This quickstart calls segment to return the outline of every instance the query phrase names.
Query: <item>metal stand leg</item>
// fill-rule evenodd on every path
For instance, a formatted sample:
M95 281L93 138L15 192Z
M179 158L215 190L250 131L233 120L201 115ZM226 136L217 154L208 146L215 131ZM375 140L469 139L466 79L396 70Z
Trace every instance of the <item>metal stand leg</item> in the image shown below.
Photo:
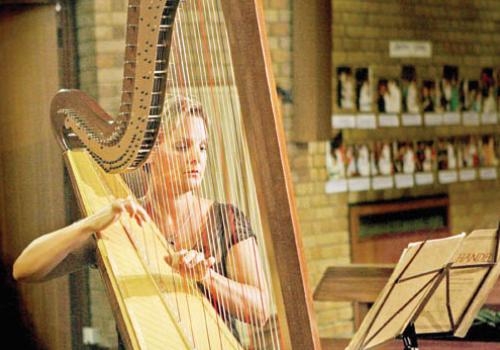
M404 345L404 350L418 350L418 345L416 333L414 324L410 323L406 328L402 335L402 337Z

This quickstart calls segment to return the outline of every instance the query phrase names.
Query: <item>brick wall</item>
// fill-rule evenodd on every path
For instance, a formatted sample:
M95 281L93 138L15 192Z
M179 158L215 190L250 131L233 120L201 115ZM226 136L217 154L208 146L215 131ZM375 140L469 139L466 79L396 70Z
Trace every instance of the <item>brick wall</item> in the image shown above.
M441 76L443 64L458 65L460 77L478 80L482 67L500 67L500 61L497 32L500 28L500 9L497 1L423 0L419 1L407 0L398 1L388 0L332 0L332 94L336 96L336 67L344 65L355 67L369 67L374 77L400 78L402 64L415 65L418 79L434 79ZM419 196L446 192L450 197L451 233L469 232L476 228L496 227L499 218L500 197L496 195L500 181L480 181L443 186L438 185L407 190L372 191L337 195L323 195L321 186L325 175L320 164L313 164L316 156L318 162L324 157L326 144L316 145L318 152L301 153L313 167L309 169L310 181L299 179L297 189L312 191L310 195L304 195L304 205L310 207L302 209L301 222L305 232L306 246L313 249L322 245L307 240L313 233L320 235L311 225L322 225L313 217L319 215L318 210L327 210L328 206L313 205L312 198L324 196L326 201L332 208L331 219L324 220L336 222L335 227L342 227L342 235L345 239L332 244L331 252L344 253L343 259L349 260L349 248L342 248L348 244L347 233L347 204L356 202ZM397 59L389 57L389 44L390 40L426 40L432 43L432 59L412 58ZM345 325L344 313L337 314L332 312L334 322L330 326L320 318L320 328L325 336L336 336L341 332L350 330L347 326L340 329L334 325ZM386 132L379 130L344 133L348 141L350 136L359 140L370 139L375 132L378 137L396 137L398 131ZM323 262L309 258L313 283L318 279L324 267ZM443 136L450 128L443 127L439 131ZM430 130L426 137L433 137L435 131ZM480 132L488 132L488 127L482 127ZM324 265L334 260L325 258ZM312 179L318 173L320 178ZM312 257L316 254L307 252ZM412 134L405 131L410 138ZM333 230L326 233L332 234Z
M332 0L333 16L333 65L370 66L377 75L399 75L401 64L414 64L420 78L439 76L443 64L459 65L461 77L477 78L482 66L500 66L498 45L500 37L494 35L500 28L500 11L495 0L468 2L457 0L408 0L400 1L378 0ZM325 195L324 190L325 176L325 142L295 143L289 141L288 149L311 286L315 288L325 268L335 263L348 263L350 259L348 218L348 203L370 200L422 195L445 191L449 193L451 205L451 222L453 232L469 231L478 227L491 227L497 224L500 199L497 195L500 181L486 181L401 191L397 190L351 194ZM126 18L126 0L79 0L77 9L81 80L82 89L95 96L103 107L111 113L116 113L119 104L124 46L124 25ZM274 72L277 84L285 90L292 89L291 35L292 31L291 15L292 7L291 0L264 0L265 13ZM353 332L351 304L345 303L316 303L315 308L321 336L326 337L349 335ZM113 347L117 344L108 303L98 273L93 273L90 277L93 325L101 329L101 345ZM392 59L388 57L388 40L432 40L434 56L430 59ZM292 140L293 104L282 104L287 139Z
M373 67L376 74L400 76L400 64L415 64L419 76L433 78L441 74L442 65L447 64L460 65L460 76L478 79L481 66L498 66L500 49L498 47L499 39L496 34L500 28L500 9L496 1L481 0L477 1L443 0L403 1L379 0L375 1L359 0L332 0L333 63L337 65L347 64ZM388 53L388 44L389 40L430 40L433 46L433 54L431 59L390 59Z

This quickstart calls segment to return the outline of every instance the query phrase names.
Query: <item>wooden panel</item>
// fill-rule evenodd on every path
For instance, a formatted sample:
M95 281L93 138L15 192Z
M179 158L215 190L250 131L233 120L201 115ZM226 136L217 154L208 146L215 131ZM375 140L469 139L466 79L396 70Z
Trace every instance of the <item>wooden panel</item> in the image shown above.
M37 236L60 227L66 224L64 203L62 158L52 133L48 114L50 101L58 86L57 48L56 39L56 23L54 7L50 6L26 6L15 9L0 8L0 60L2 64L0 71L0 149L2 164L2 176L0 180L0 200L2 248L1 255L3 263L9 267L24 247ZM49 283L33 285L24 284L19 286L24 303L29 313L41 347L52 349L71 349L68 284L67 277Z
M314 300L319 301L348 301L370 303L374 302L393 271L394 265L384 264L365 265L363 264L354 264L350 265L340 265L327 268L314 293ZM488 305L500 305L500 282L499 280L485 302Z
M357 264L374 263L397 263L403 250L409 243L428 239L439 238L449 236L449 222L446 222L446 227L434 231L426 230L411 232L404 232L379 235L372 237L361 238L359 234L360 228L360 216L389 213L398 214L398 212L428 208L449 207L449 201L447 197L438 197L403 201L369 204L350 207L350 220L351 252L352 262ZM449 211L446 216L448 221L449 215Z
M373 302L380 292L387 281L393 270L394 265L374 265L352 264L354 265L337 266L328 268L323 275L314 293L314 300L319 301L350 301Z
M311 1L293 0L293 58L293 89L294 121L293 140L301 142L327 140L331 132L331 123L330 125L332 107L331 76L331 7L330 0Z

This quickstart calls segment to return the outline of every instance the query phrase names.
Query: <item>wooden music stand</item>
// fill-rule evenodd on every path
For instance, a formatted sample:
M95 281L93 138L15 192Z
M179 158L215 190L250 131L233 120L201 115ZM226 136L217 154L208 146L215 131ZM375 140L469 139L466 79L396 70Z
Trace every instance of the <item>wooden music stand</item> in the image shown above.
M499 245L500 227L497 229L472 231L469 235L462 234L446 238L413 243L406 248L383 290L366 316L347 348L351 350L369 349L398 337L402 336L405 350L418 348L416 334L437 334L461 337L465 336L477 313L495 284L500 273L499 256Z

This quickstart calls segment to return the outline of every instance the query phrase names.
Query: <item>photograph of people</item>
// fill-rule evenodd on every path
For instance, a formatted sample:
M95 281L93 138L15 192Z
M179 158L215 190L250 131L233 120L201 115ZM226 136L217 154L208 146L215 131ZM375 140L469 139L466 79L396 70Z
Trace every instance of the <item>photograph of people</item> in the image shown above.
M459 91L458 76L458 66L445 65L443 68L443 78L440 85L441 91L441 103L445 111L450 112L454 112L459 111L460 97Z
M493 75L493 68L483 68L481 74L480 85L482 101L482 112L488 114L495 113L497 110L497 105L495 87L495 81Z
M434 145L434 141L430 140L423 141L416 141L416 150L415 154L416 158L416 172L432 172L434 169L434 164L436 156Z
M329 179L341 179L345 178L346 174L346 159L345 152L342 139L342 134L340 131L337 136L331 140L328 145L328 150L326 160L326 166Z
M354 110L355 104L355 84L353 76L351 67L346 66L342 66L337 68L337 107L341 110Z
M405 113L419 113L418 89L417 85L416 68L412 65L406 65L402 67L401 77L402 85L402 111Z
M359 112L373 112L373 88L372 83L370 77L369 68L356 68L355 72L356 82L356 107Z
M435 82L430 80L427 80L423 82L423 83L421 91L421 101L422 111L425 112L435 112Z
M479 157L480 167L495 167L499 165L499 159L498 148L496 144L495 135L483 135L480 140Z
M415 173L416 165L416 160L415 153L412 142L406 141L393 141L393 147L395 156L394 157L394 165L396 173L411 174Z
M479 165L479 154L477 144L477 137L473 135L470 135L457 138L457 163L459 168L477 168Z
M381 175L386 176L392 175L393 171L393 167L391 149L389 141L376 141L374 145L374 155L377 175Z

